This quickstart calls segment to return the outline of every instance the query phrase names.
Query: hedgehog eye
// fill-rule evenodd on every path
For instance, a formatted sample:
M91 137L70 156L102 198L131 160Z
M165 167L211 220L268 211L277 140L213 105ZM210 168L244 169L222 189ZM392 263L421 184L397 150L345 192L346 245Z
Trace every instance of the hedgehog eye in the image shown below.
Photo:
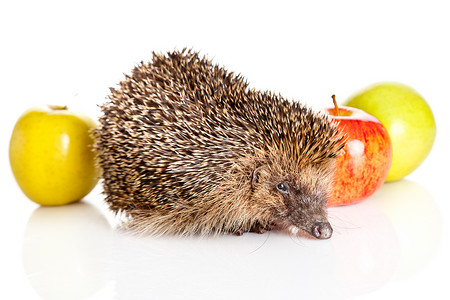
M284 194L288 194L289 193L289 189L288 185L282 182L280 183L276 186L276 187L278 191Z

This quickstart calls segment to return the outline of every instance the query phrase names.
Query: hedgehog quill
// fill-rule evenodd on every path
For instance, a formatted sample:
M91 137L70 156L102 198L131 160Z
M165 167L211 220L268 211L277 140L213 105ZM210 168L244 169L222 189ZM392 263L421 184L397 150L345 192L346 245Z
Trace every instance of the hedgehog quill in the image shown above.
M227 233L240 235L245 232L263 232L275 228L289 231L294 234L303 231L318 239L331 238L332 228L327 219L327 201L336 158L345 143L344 137L335 124L324 115L314 112L300 103L286 100L282 96L252 89L243 77L214 64L208 59L191 50L185 50L153 55L152 62L141 63L114 88L103 107L98 129L94 132L95 144L106 200L111 210L126 215L128 227L147 234L201 235Z

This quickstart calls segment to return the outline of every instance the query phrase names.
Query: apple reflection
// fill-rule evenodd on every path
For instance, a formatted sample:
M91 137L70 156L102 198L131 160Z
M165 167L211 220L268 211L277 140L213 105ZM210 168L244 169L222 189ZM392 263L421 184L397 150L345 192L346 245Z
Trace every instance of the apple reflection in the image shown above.
M376 205L371 202L370 199L353 205L329 208L329 219L334 229L334 234L331 240L333 244L336 267L335 272L335 279L338 283L340 288L346 297L361 295L378 289L384 285L394 276L399 260L399 243L392 224L386 216Z
M407 180L384 184L372 197L358 204L329 209L330 221L336 231L331 240L335 249L336 270L336 280L346 297L359 295L376 290L391 280L405 278L423 269L435 255L439 246L442 234L442 220L435 202L427 190L418 184Z
M442 238L442 217L439 212L437 205L428 191L421 185L412 181L406 180L402 180L397 182L387 183L383 187L373 198L373 203L379 207L385 214L392 224L398 237L400 250L400 260L397 272L397 279L406 278L419 271L429 264L431 260L436 254Z
M32 213L27 224L23 244L23 265L28 280L39 296L45 299L83 299L101 289L105 283L104 265L103 258L108 250L111 232L109 224L103 215L92 205L86 202L78 202L73 204L54 207L39 207Z

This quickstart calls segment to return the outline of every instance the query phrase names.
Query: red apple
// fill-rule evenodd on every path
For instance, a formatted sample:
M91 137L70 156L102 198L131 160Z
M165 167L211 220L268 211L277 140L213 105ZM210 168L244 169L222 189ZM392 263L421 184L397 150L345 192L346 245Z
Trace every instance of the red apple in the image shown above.
M337 167L328 204L330 206L344 205L359 202L371 196L384 182L386 178L391 164L392 156L392 147L388 132L379 120L373 116L359 109L348 107L337 107L334 97L335 107L324 110L330 115L331 119L337 121L341 130L347 135L347 141L346 145L343 149L343 154L337 158Z

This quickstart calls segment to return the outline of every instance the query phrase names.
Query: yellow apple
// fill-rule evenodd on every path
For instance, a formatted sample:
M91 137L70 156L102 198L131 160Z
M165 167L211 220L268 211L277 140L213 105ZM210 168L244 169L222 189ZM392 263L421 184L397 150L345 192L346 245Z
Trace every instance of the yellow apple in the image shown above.
M375 84L366 88L352 96L344 105L361 109L374 116L382 123L389 133L392 144L392 163L386 181L396 181L406 176L416 169L425 159L431 150L436 134L436 126L432 111L423 97L410 87L399 83L388 83Z
M71 112L64 106L46 105L48 106L35 107L28 110L19 118L13 130L10 142L9 155L12 171L18 184L27 197L33 201L42 205L63 205L80 200L92 190L98 181L98 173L95 163L95 155L91 147L93 142L90 131L96 127L96 123L91 119L83 114Z

